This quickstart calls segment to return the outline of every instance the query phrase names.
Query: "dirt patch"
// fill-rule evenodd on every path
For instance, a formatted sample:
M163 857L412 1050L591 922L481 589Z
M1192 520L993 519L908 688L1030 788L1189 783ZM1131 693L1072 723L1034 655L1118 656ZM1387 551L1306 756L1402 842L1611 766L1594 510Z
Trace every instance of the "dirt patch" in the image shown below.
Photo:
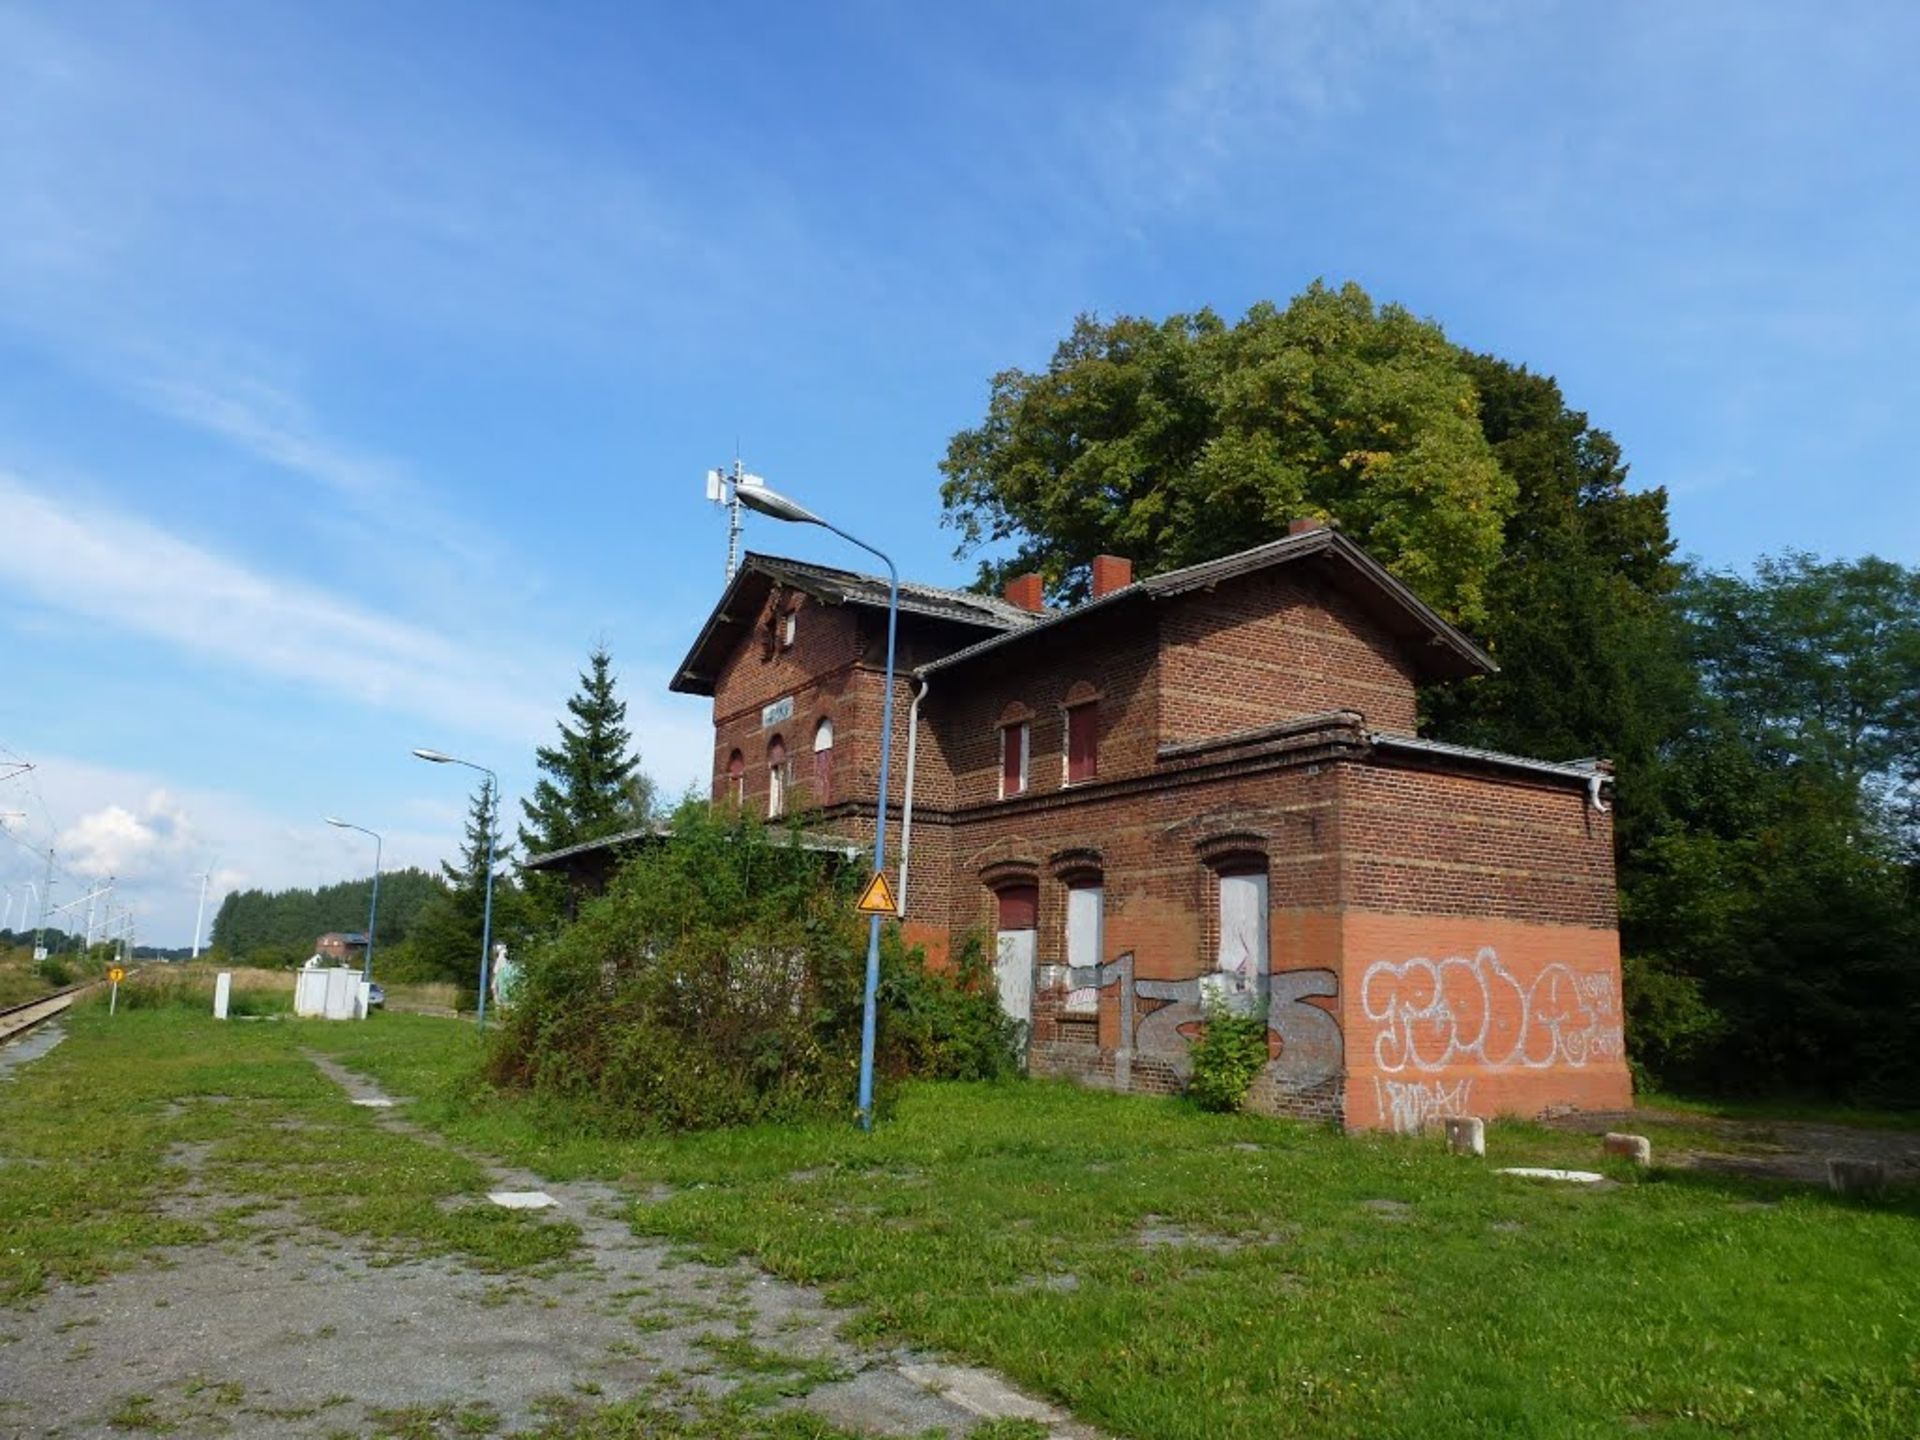
M1893 1183L1920 1183L1920 1131L1783 1120L1751 1120L1709 1116L1652 1108L1637 1108L1630 1111L1577 1113L1548 1122L1555 1128L1574 1133L1598 1135L1611 1131L1645 1134L1652 1140L1655 1164L1712 1171L1751 1178L1784 1180L1825 1185L1828 1158L1879 1161Z

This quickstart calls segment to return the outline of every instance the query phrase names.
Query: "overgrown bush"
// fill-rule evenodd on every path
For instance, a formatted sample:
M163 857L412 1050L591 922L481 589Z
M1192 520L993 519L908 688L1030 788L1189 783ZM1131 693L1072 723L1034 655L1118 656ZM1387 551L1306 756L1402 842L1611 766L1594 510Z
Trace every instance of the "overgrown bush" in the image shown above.
M1242 1110L1253 1082L1269 1059L1265 1010L1248 1013L1237 1012L1217 1001L1208 1001L1204 1030L1191 1049L1192 1071L1186 1094L1204 1110L1231 1113Z
M50 954L35 963L35 971L42 980L52 987L63 988L74 983L74 975L67 960L59 956Z
M999 1002L996 977L982 936L971 932L955 950L946 969L931 969L918 948L906 949L891 930L883 937L881 982L878 993L878 1040L890 1074L977 1081L1004 1078L1018 1072L1023 1028L1006 1015Z
M493 1080L583 1102L616 1130L686 1129L850 1112L856 1102L866 928L851 906L859 872L745 816L689 801L674 815L672 840L642 849L617 872L606 892L583 905L575 922L528 955L512 1006L503 1018L487 1063ZM880 1027L880 1073L999 1073L976 976L937 977L890 940L887 959L888 1005Z

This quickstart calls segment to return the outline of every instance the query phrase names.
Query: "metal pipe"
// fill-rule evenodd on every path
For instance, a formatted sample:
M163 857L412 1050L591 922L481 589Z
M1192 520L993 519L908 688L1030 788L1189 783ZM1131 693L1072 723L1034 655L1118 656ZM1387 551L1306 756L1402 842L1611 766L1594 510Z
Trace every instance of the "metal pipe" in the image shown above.
M897 914L903 921L906 916L911 833L916 770L918 722L921 704L930 688L930 681L917 673L913 678L918 685L909 713L906 768L905 772L897 902Z

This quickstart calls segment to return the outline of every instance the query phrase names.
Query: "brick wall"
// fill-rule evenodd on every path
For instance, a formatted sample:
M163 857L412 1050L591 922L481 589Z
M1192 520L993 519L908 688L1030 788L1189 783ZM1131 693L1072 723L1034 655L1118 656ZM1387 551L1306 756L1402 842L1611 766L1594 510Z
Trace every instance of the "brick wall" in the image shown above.
M1269 883L1271 1063L1253 1090L1257 1109L1401 1129L1468 1107L1478 1114L1623 1104L1630 1091L1619 1036L1619 973L1610 816L1591 809L1579 785L1372 749L1365 730L1412 731L1414 685L1392 641L1310 575L1247 576L1155 609L1127 603L932 677L920 738L906 936L939 960L970 930L992 941L996 885L1022 879L1038 886L1037 965L1064 966L1069 882L1097 877L1105 888L1103 963L1130 957L1135 1030L1123 1034L1119 989L1103 988L1093 1016L1063 1014L1065 987L1036 991L1030 1062L1034 1071L1138 1089L1178 1090L1200 1014L1196 979L1215 967L1221 867L1263 857ZM801 601L794 646L766 653L758 629L724 667L716 688L716 794L735 745L745 754L748 804L764 810L767 792L762 705L792 695L794 715L778 725L794 767L793 808L809 804L814 725L827 714L836 726L832 802L809 822L870 846L882 696L883 616ZM894 821L903 792L912 666L978 636L903 615L894 736ZM1091 782L1066 784L1064 705L1091 693L1100 709L1099 771ZM999 724L1011 704L1032 717L1028 792L1001 800ZM1365 714L1284 727L1275 722L1344 710Z
M1170 744L1258 728L1281 718L1344 709L1360 712L1372 728L1411 735L1415 729L1415 682L1400 644L1338 592L1297 566L1240 576L1213 590L1187 594L1165 608L1160 623L1162 651L1161 738Z

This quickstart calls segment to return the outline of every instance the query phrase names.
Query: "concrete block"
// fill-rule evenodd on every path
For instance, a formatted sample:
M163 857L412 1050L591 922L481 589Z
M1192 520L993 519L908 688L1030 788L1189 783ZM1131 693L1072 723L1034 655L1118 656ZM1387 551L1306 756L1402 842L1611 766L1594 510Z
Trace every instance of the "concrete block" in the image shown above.
M214 1018L223 1020L228 1018L232 979L231 972L219 972L216 977L213 1010Z
M1485 1135L1484 1122L1480 1117L1449 1117L1444 1122L1447 1145L1450 1153L1485 1157Z
M1829 1190L1837 1194L1873 1194L1883 1189L1886 1183L1886 1168L1883 1161L1830 1157L1827 1162Z
M1650 1140L1643 1136L1609 1131L1603 1137L1603 1149L1606 1154L1628 1158L1639 1167L1649 1167L1652 1162L1652 1149Z

